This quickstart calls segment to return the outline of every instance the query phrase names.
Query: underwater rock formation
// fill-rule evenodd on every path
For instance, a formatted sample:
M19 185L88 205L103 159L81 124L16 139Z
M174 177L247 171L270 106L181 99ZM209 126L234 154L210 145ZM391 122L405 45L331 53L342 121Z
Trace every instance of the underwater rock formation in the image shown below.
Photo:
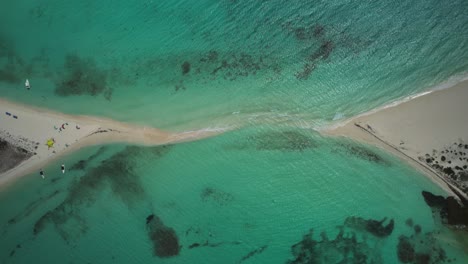
M431 193L426 191L422 191L422 195L427 205L431 207L434 216L436 216L440 218L444 224L452 226L457 226L460 228L468 229L468 207L461 205L454 197L450 196L446 198L442 196L435 195Z
M200 194L202 201L212 201L220 205L225 205L233 201L235 197L231 194L211 187L205 187Z
M390 165L390 162L385 159L380 155L374 151L367 147L352 143L339 143L335 149L335 151L340 152L347 154L352 155L361 159L376 163L383 165Z
M445 251L439 244L435 237L433 232L430 232L423 234L419 225L415 225L414 233L409 236L403 235L399 235L396 253L398 258L401 263L424 264L435 264L450 263L457 259L452 259L448 257Z
M371 219L366 220L366 219L359 217L348 217L345 221L345 226L351 228L362 231L364 230L373 235L380 238L388 236L392 234L394 227L394 221L392 218L387 225L383 225L387 218L385 218L379 221Z
M291 151L305 151L305 150L317 147L317 143L310 137L297 131L274 131L257 134L248 138L248 145L254 145L257 150L268 150Z
M267 247L269 246L265 245L252 251L247 254L240 259L239 263L243 263L242 262L247 260L256 255L260 254L267 249Z
M94 160L102 154L108 149L106 146L101 146L97 151L97 152L90 156L85 160L80 160L71 166L70 169L71 171L76 170L84 170L88 165L88 164Z
M154 161L165 155L169 150L170 146L160 146L148 148L142 147L129 146L124 149L116 153L109 158L103 161L97 166L88 170L84 175L79 178L69 187L69 191L63 202L40 217L34 225L33 234L38 235L48 224L52 224L67 243L85 233L89 228L87 221L81 216L82 209L94 204L99 195L104 189L109 188L113 194L129 207L135 206L146 200L146 195L139 176L135 173L135 168L137 164L138 157L145 156L150 156Z
M287 262L289 264L304 264L315 263L319 264L340 263L382 263L382 259L377 250L364 240L363 241L359 241L354 233L345 236L344 230L341 230L334 240L329 240L325 233L321 233L321 240L315 240L313 237L313 230L310 230L302 239L302 240L292 246L292 252L294 259Z
M151 214L146 219L146 226L149 238L153 244L153 251L154 255L162 258L166 258L175 256L180 253L181 247L179 244L179 240L173 228L166 226L158 216Z
M102 93L108 101L111 99L112 91L108 86L108 73L97 66L94 60L81 58L75 55L67 55L65 59L64 68L66 72L60 75L64 78L56 82L55 93L60 96L83 95L87 95L96 96Z

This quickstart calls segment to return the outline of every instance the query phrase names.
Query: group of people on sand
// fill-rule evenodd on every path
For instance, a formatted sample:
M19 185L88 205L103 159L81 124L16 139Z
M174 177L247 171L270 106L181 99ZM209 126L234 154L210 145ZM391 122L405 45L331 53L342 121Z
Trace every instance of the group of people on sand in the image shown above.
M44 179L45 179L45 175L43 170L41 169L40 168L40 172L39 172L41 177ZM64 175L65 172L65 166L63 163L61 166L61 170Z

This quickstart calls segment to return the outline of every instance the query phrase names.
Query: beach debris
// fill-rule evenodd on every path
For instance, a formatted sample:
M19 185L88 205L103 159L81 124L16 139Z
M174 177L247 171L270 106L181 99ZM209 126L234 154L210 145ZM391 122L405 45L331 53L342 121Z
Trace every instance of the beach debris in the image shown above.
M13 117L14 119L18 119L18 116L17 115L13 115L9 112L5 112L6 115L9 116Z
M47 145L49 149L54 146L55 142L54 138L51 138L47 140L46 145Z

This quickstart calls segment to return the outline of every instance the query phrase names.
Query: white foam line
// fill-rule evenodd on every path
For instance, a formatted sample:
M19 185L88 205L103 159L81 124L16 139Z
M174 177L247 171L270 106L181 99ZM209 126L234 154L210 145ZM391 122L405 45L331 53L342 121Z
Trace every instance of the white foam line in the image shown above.
M335 129L345 125L351 121L357 118L370 115L385 109L394 107L422 96L427 95L436 91L447 89L453 87L462 82L468 80L468 74L462 74L464 75L459 75L451 77L446 81L434 86L430 88L425 91L415 94L407 96L401 99L398 99L385 105L378 107L368 111L337 122L327 124L321 127L318 127L315 129L319 131Z

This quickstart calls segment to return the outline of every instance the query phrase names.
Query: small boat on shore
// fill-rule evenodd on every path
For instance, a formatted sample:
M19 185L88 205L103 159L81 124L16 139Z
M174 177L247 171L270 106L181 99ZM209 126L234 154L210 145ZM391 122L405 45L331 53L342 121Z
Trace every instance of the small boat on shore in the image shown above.
M28 79L27 78L25 82L25 86L29 91L30 87L30 84Z

